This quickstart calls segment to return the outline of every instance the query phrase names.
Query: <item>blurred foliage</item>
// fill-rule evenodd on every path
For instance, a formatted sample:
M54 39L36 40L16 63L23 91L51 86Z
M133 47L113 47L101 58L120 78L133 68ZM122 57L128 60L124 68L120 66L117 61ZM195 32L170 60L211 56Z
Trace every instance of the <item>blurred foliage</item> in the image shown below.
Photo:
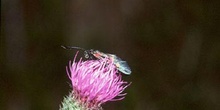
M220 79L220 34L219 30L220 22L220 2L217 0L206 1L194 0L190 1L172 0L152 0L144 1L140 0L88 1L83 0L77 1L34 0L30 1L26 0L2 0L1 17L1 68L0 83L1 87L0 94L0 110L53 110L58 109L64 96L70 91L69 82L65 72L65 67L72 58L76 51L71 51L63 50L59 45L64 45L79 46L87 49L94 48L109 53L113 53L119 56L128 62L132 70L132 75L123 77L126 81L132 81L132 85L126 89L127 95L123 101L113 102L109 102L104 105L105 110L177 110L218 110L220 101L219 87Z

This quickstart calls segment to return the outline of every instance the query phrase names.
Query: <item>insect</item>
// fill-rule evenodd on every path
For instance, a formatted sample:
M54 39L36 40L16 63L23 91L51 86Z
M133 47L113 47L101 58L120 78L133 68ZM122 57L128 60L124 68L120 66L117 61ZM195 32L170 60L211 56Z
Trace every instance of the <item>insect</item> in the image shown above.
M104 53L98 50L95 50L91 49L87 50L83 48L79 47L65 46L61 46L62 48L71 50L74 49L79 49L84 51L84 54L85 58L90 59L94 59L94 58L98 59L107 58L112 61L115 66L116 66L119 71L127 75L130 75L131 74L131 70L126 61L124 61L120 58L113 54Z

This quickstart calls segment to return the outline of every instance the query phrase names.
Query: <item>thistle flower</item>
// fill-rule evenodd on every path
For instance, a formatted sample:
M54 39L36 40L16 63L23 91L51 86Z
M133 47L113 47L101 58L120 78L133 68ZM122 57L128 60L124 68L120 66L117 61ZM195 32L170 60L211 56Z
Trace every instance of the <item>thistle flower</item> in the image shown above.
M129 84L128 83L122 80L122 76L118 72L115 65L110 61L108 59L90 60L82 61L82 57L77 63L76 60L77 53L72 63L70 60L68 67L67 65L66 70L68 76L71 81L72 90L69 96L65 97L61 107L60 106L60 110L100 110L102 109L101 104L102 104L108 101L113 101L122 100L126 94L127 93L122 93L127 86L128 88Z

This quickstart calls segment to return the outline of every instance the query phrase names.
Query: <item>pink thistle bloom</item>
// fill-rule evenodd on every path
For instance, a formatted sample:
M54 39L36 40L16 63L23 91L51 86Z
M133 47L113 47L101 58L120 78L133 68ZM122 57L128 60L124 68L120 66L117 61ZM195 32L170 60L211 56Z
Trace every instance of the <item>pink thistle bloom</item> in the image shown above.
M96 109L100 108L100 105L108 101L111 101L122 100L126 94L127 93L121 93L130 85L126 82L122 80L122 76L118 72L115 65L107 59L91 60L82 61L82 57L78 62L75 61L77 55L75 55L73 62L69 61L69 66L66 67L67 74L70 80L71 80L72 86L73 89L71 94L75 100L78 100L78 103L82 106L88 109Z

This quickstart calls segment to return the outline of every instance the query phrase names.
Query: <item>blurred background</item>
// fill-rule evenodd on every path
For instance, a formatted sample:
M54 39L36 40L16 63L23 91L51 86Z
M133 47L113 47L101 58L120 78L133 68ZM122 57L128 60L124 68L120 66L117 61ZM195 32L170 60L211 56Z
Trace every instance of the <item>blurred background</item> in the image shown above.
M132 70L131 76L123 76L124 80L132 82L132 85L126 89L127 94L125 100L114 102L108 102L103 105L104 110L216 110L220 109L220 22L220 4L219 0L193 0L189 1L179 0L114 0L110 1L96 0L11 0L1 0L1 21L0 58L1 62L0 67L0 110L58 110L64 96L68 94L71 89L69 85L69 81L64 68L73 57L76 51L70 51L62 49L60 45L78 46L88 49L93 48L107 53L111 53L115 54L128 62Z

